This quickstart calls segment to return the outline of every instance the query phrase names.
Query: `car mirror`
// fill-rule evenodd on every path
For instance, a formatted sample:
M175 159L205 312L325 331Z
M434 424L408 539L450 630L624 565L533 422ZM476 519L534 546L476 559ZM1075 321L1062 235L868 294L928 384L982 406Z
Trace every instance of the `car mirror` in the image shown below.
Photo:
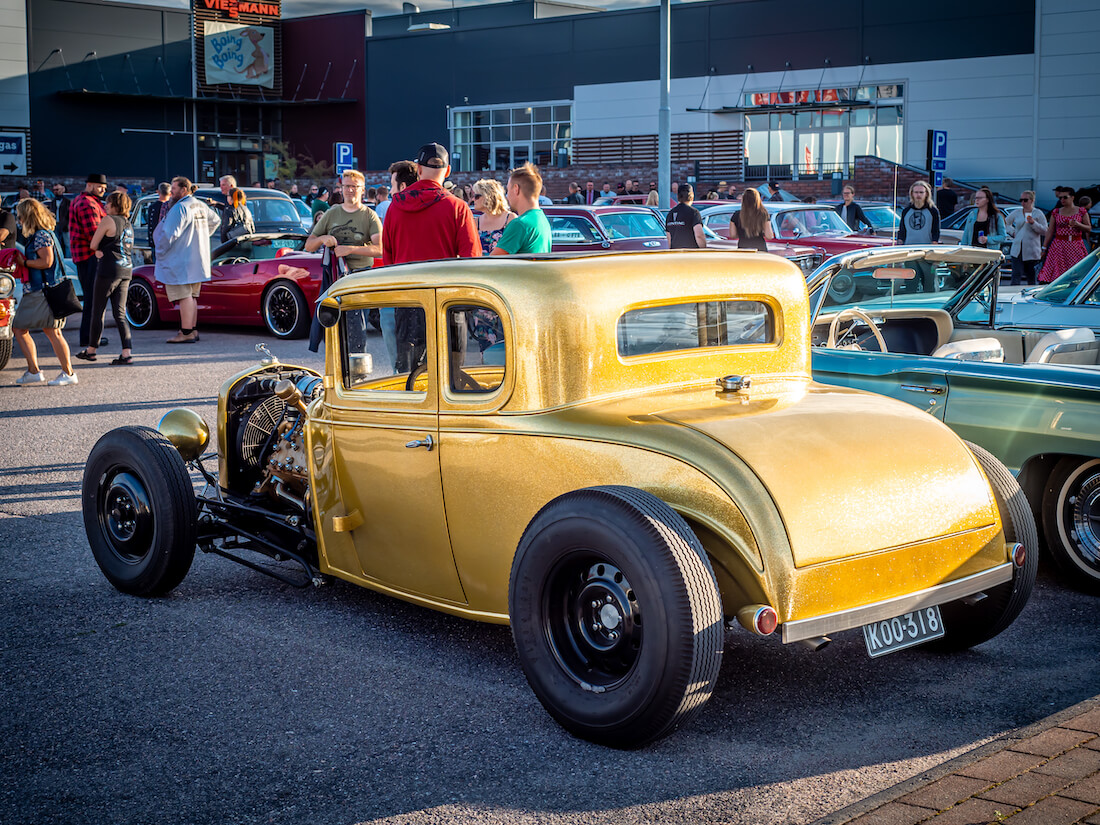
M872 273L872 277L881 280L910 280L916 278L916 271L911 268L888 267L876 268Z
M325 328L329 328L333 327L338 323L340 315L340 309L338 304L321 303L318 307L316 313L316 317L320 325Z

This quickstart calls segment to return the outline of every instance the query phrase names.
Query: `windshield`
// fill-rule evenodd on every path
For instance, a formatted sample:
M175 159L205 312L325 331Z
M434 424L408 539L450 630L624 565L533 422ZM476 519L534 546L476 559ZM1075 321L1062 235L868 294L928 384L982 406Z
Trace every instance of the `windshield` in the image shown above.
M1069 269L1058 278L1035 293L1033 297L1039 300L1051 303L1065 303L1077 289L1081 282L1100 261L1100 248L1098 248Z
M896 211L890 207L886 206L874 206L872 207L864 207L863 210L868 219L876 229L895 229L898 224L898 215Z
M834 210L828 208L816 209L794 210L776 213L773 218L777 236L783 238L796 238L831 235L848 235L853 232Z
M597 216L597 220L611 239L636 238L665 238L664 227L652 213L623 213L604 214Z
M943 309L957 291L978 269L985 268L990 264L958 263L936 263L920 260L893 263L870 269L840 268L823 284L814 290L811 301L815 316L820 313L853 306L865 309L896 307L913 307ZM972 312L969 303L959 315L960 320L969 321L983 320L980 300ZM986 295L984 317L988 317L988 297Z

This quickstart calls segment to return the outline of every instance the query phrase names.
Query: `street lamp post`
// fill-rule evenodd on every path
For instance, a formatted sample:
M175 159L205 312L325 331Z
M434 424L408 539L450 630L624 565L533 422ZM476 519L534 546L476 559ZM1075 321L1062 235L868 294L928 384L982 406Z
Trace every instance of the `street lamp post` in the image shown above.
M660 9L660 95L658 119L658 182L659 204L666 204L665 198L669 197L671 185L671 122L669 98L670 90L670 0L661 0Z

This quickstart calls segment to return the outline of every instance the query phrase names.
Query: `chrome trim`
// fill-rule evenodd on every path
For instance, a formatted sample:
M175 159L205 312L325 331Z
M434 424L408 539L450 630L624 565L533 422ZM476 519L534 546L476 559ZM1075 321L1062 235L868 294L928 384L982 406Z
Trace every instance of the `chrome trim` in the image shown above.
M954 601L1012 580L1013 576L1013 563L1006 562L993 568L948 583L883 601L821 616L784 623L782 627L782 639L785 644L854 628L885 619L893 618L915 610Z
M1070 342L1064 342L1052 344L1046 347L1039 357L1038 361L1032 363L1049 363L1052 356L1069 353L1096 350L1100 350L1100 342L1093 340L1094 341Z
M941 395L946 391L944 387L906 384L901 384L900 389L930 394Z

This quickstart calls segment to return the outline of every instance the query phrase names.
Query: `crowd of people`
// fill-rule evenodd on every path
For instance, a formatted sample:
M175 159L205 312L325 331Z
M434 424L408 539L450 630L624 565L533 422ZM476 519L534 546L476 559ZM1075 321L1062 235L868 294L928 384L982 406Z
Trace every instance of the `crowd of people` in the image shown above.
M60 182L47 190L42 179L20 190L15 212L0 210L0 248L12 248L18 240L25 250L14 258L25 284L11 327L28 367L16 383L60 386L78 383L71 358L95 362L107 340L102 334L104 313L110 303L121 346L111 365L133 365L132 335L125 315L134 241L129 187L119 183L108 197L106 175L89 174L82 192L70 201ZM309 205L314 223L304 248L311 253L326 248L350 270L422 260L550 252L551 228L542 207L550 202L539 169L529 162L511 171L506 186L489 177L468 185L452 182L448 151L436 142L422 145L415 160L400 160L389 166L390 186L368 187L360 171L346 170L336 188L313 185L304 194L292 183L287 193ZM193 197L197 186L182 175L160 184L146 214L156 277L180 312L180 328L167 344L198 343L198 296L211 275L210 236L217 229L221 243L256 229L245 191L228 174L219 180L220 197L204 200ZM1035 208L1035 192L1022 192L1020 209L1003 216L989 187L978 188L962 232L964 244L995 249L1009 242L1014 284L1050 283L1088 254L1090 199L1078 199L1072 187L1056 187L1059 206L1048 215ZM732 215L728 235L740 247L765 251L774 236L765 202L793 200L776 182L738 192L736 185L721 181L707 190L706 199L738 200L742 207ZM954 213L960 199L947 178L938 190L922 179L911 184L898 229L898 243L939 243L941 218ZM704 248L706 242L692 184L674 182L664 226L671 249ZM630 201L662 208L656 181L644 193L638 181L627 179L613 187L611 181L570 183L563 204L589 205L627 194ZM72 357L61 331L67 318L51 296L65 278L62 258L70 256L85 297L78 339L80 350ZM853 231L874 230L849 183L834 209ZM61 372L49 381L40 369L32 331L43 331L61 366ZM399 310L390 310L380 321L387 352L398 363ZM917 288L931 289L931 269L922 273ZM316 351L321 335L315 329L310 346Z

